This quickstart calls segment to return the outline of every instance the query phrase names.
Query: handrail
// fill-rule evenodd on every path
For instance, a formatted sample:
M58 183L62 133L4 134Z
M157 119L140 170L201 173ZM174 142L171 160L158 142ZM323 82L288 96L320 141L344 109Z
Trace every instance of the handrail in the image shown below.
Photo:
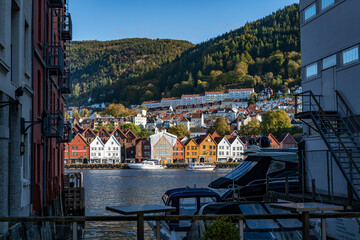
M357 130L360 130L360 125L358 121L356 119L355 115L345 100L341 94L338 90L335 90L336 94L336 96L340 99L342 103L346 108L346 109L350 114L352 118L356 124L357 126Z
M300 95L305 95L305 93L310 95L306 95L312 98L309 100L313 99L319 111L325 119L325 121L329 126L333 133L339 141L340 144L349 158L354 168L360 176L360 170L347 149L331 123L326 114L323 110L320 104L315 97L315 95L311 92L313 91L307 91L299 94ZM352 183L351 185L356 195L359 199L359 194L358 196L357 191L354 187ZM342 167L340 167L340 169L347 178L347 174L344 172ZM331 151L335 158L337 159L337 157L334 152L335 151ZM331 145L327 143L328 147L332 149ZM337 160L338 165L340 165L340 164ZM325 133L320 133L323 134ZM324 137L326 140L325 136Z

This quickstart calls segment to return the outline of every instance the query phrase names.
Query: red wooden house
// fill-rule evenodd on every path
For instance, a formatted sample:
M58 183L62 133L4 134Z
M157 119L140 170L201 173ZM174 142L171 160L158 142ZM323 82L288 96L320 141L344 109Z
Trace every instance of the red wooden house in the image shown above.
M278 141L280 142L280 147L283 149L293 148L297 148L297 143L295 139L288 133L287 134L283 134L283 135L279 137Z
M87 163L89 159L90 155L90 149L89 145L86 140L81 134L77 134L70 143L66 143L65 146L65 161L68 163Z
M136 162L140 162L144 160L149 159L151 156L151 150L149 141L145 138L140 138L136 140L136 144L135 148L136 156L135 155Z
M270 133L266 136L269 138L270 142L270 147L274 149L278 149L280 148L280 144L278 140Z
M185 162L185 148L184 144L180 141L180 138L177 138L176 144L174 145L173 150L173 163L180 162Z

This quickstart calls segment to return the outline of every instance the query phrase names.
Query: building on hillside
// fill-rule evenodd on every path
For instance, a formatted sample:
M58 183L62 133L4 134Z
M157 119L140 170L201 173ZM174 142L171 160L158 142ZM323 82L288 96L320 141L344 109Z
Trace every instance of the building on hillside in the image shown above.
M119 143L113 135L110 136L110 137L104 145L104 155L102 164L103 163L116 164L121 163L121 147Z
M72 140L70 143L65 143L65 152L64 150L65 156L65 162L68 163L88 163L88 162L90 155L90 150L89 145L85 139L81 134L77 134Z
M250 99L251 94L255 93L254 92L254 88L246 88L242 89L229 89L228 92L228 98L231 99Z
M204 117L202 113L203 112L196 112L191 115L190 128L197 128L204 127Z
M319 104L315 102L313 97L304 94L302 113L297 114L297 117L302 119L311 126L304 125L305 155L305 166L307 166L305 177L305 191L310 192L315 187L317 193L325 195L324 198L335 199L343 199L349 206L360 200L360 187L356 179L360 179L358 151L360 147L357 138L359 132L358 127L352 126L359 126L360 104L360 84L358 80L360 73L360 17L358 9L360 9L360 1L353 0L337 1L320 1L300 0L300 11L301 21L300 25L301 43L302 87L304 92L311 91L316 97ZM312 105L304 104L312 98ZM319 118L313 117L315 114L319 114Z
M175 97L171 98L162 98L161 101L161 106L164 107L169 107L171 106L174 110L177 106L181 105L181 98L178 98Z
M147 122L147 118L146 115L143 115L139 113L138 115L137 113L137 115L133 117L133 123L138 126L140 126L141 129L145 129L146 127Z
M150 136L151 156L152 159L157 159L161 161L161 163L172 163L173 155L173 148L176 144L177 138L175 135L168 133L160 132L162 133L155 134Z
M228 93L221 91L215 92L215 91L213 92L205 92L206 102L210 103L211 102L216 102L221 101L228 98Z
M135 160L136 148L135 150L136 141L138 138L136 134L136 133L129 129L125 132L126 137L125 146L125 162L134 162Z
M194 94L190 95L184 94L181 97L181 105L189 105L202 104L206 102L206 98L205 95L201 94Z
M102 161L104 157L105 149L104 150L105 145L104 144L98 136L96 136L96 137L90 144L90 158L89 163L102 163Z
M176 143L173 148L173 163L178 163L183 162L185 161L184 150L185 146L184 145L181 141L180 138L177 138Z
M141 104L143 105L148 109L152 108L156 108L161 107L161 101L146 101Z
M191 138L190 139L186 139L188 140L184 143L185 149L185 162L190 163L198 162L200 160L198 159L199 153L199 146L195 140Z
M201 162L214 163L217 159L217 145L215 141L211 136L210 134L206 135L203 135L199 137L196 141L199 146L199 162Z
M186 126L189 131L190 129L190 122L187 118L182 115L181 115L179 119L178 120L178 124L182 124Z
M150 159L151 157L151 150L149 141L145 138L138 138L136 141L135 150L136 148L136 156L135 158L137 163L144 161L142 160Z
M206 135L207 131L207 129L201 127L197 127L195 128L190 128L190 138L196 138L202 135Z
M227 138L225 137L216 137L214 138L217 144L217 161L222 162L228 162L231 157L231 145Z
M60 192L63 187L64 165L64 142L69 140L70 125L64 122L64 118L65 94L71 93L71 79L70 66L67 51L72 35L72 27L71 16L69 12L69 1L53 1L35 0L33 1L5 1L13 4L23 2L19 7L27 6L31 8L30 4L33 4L33 24L25 28L31 34L24 38L18 40L22 42L27 39L32 39L33 44L28 47L29 53L33 58L32 64L33 69L26 74L19 76L19 80L25 77L32 74L34 81L33 88L34 97L32 103L33 104L32 119L33 123L41 119L41 124L37 124L33 126L32 148L33 148L32 178L34 182L31 185L33 198L32 199L33 214L41 214L46 213L50 215L55 215L56 203L55 198L60 200ZM14 19L18 19L18 24L24 23L26 19L20 19L17 13L17 7L13 6L11 11L5 11L13 14ZM22 51L22 49L13 44L13 57ZM13 68L12 73L22 74L21 72ZM85 158L89 159L88 151ZM19 62L13 58L12 62ZM23 27L20 31L24 31ZM4 36L1 32L0 36Z

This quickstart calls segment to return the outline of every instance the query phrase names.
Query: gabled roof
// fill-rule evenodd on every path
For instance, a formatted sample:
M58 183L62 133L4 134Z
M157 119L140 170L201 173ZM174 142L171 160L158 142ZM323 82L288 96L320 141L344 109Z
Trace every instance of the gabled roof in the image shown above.
M89 132L90 133L95 137L96 135L96 133L88 127L82 132L83 137L84 135L85 137L85 134Z
M218 131L214 131L211 135L214 140L216 137L221 137L221 135L216 132Z
M184 144L184 146L188 145L190 142L194 142L198 147L198 143L193 139L191 138L187 140Z
M124 136L121 138L126 138L127 136L126 135L121 129L117 128L116 129L115 128L111 134L112 135L114 135L116 137L115 133L117 133L121 136Z
M279 141L271 134L273 133L270 133L266 136L269 138L274 140L276 144L280 145Z
M278 139L278 141L282 144L286 139L290 139L290 140L293 144L297 144L297 141L288 133L284 134L282 134Z
M89 144L83 136L79 133L72 139L72 140L69 144L69 145L79 136L82 141L85 141L83 142L87 145L89 145Z
M108 140L113 139L114 141L114 142L120 146L120 144L117 140L113 135L111 135L105 144L105 145L109 143L110 141ZM106 150L106 149L105 148L105 150Z
M202 135L197 138L196 141L199 145L209 136L212 141L216 143L216 141L212 138L211 134L206 134L208 135Z
M90 146L93 142L98 141L100 142L103 147L104 145L104 144L98 136L96 136L96 137L92 142L91 144L90 142Z
M130 129L128 129L125 134L127 138L131 133L135 138L138 138L135 132L134 132Z

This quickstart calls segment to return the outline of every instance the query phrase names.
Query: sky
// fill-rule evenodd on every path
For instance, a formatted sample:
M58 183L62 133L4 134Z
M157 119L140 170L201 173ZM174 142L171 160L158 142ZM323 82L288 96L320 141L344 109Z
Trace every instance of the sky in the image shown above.
M127 38L167 38L181 40L186 40L196 44L217 36L229 31L239 28L246 23L262 18L288 5L299 2L299 0L71 0L69 4L69 9L72 17L73 27L73 40L111 40Z

